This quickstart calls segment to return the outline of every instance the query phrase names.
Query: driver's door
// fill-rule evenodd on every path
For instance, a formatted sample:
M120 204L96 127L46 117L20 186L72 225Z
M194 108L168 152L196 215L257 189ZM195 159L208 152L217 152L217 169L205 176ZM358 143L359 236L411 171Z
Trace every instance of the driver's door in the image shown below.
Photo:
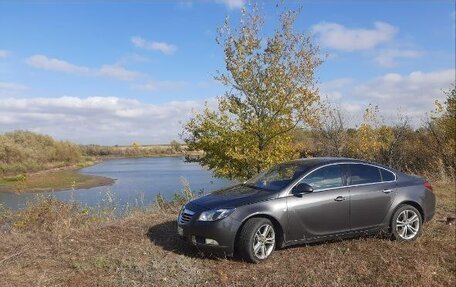
M319 168L309 174L301 181L306 183L313 187L313 192L300 195L291 195L287 197L288 224L286 232L286 241L292 241L301 240L305 239L309 240L323 238L333 234L350 231L349 218L349 190L346 186L345 165L336 164Z

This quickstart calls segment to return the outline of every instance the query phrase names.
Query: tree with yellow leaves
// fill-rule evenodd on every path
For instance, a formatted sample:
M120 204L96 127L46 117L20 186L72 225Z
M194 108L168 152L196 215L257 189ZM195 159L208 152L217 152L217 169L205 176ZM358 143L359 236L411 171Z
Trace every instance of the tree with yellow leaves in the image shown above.
M373 161L378 161L381 154L390 147L391 144L394 140L393 130L389 127L383 124L380 118L378 107L371 104L369 104L365 110L361 124L357 129L352 131L350 135L345 139L348 141L347 146L347 151L350 156L361 159Z
M138 142L133 142L131 145L132 148L135 152L139 150L141 146Z
M223 47L225 55L226 73L217 72L216 79L228 88L225 94L218 98L218 107L214 110L208 107L201 113L195 115L184 127L184 139L190 150L201 150L205 153L199 160L214 171L216 175L230 178L245 179L276 163L293 158L295 154L292 144L294 130L299 126L314 125L317 119L312 111L319 100L318 90L315 86L314 72L322 62L319 56L319 50L310 36L294 31L293 26L297 16L296 11L288 11L281 14L280 24L275 33L265 38L262 31L264 19L256 5L248 11L243 8L239 28L233 30L227 18L224 26L219 29L217 43Z
M456 89L453 85L453 88L447 91L444 91L446 98L444 103L437 101L435 101L436 108L427 124L427 128L432 136L432 138L436 145L435 150L440 156L442 163L446 167L446 171L451 177L455 177L456 165Z

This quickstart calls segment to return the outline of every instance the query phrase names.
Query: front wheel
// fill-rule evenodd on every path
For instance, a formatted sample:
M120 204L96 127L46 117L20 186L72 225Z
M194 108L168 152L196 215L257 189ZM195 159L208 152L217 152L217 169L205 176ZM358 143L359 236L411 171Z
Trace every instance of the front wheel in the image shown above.
M253 263L257 263L266 259L271 255L275 247L276 237L274 227L270 220L263 218L252 218L245 223L240 233L238 240L238 249L243 259Z
M394 239L401 241L412 241L419 237L422 227L422 218L420 213L417 209L412 206L408 205L402 205L394 214L392 220L392 235Z

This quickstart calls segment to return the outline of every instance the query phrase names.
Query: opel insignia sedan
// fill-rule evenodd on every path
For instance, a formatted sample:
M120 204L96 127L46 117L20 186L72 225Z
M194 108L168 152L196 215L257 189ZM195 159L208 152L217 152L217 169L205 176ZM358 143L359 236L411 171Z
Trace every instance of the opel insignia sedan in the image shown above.
M351 237L362 234L374 233L384 230L390 232L393 239L404 241L414 241L421 233L423 224L434 216L436 200L429 182L421 178L409 175L382 165L359 160L344 158L310 158L285 162L275 166L244 183L220 190L193 200L183 206L178 217L178 235L201 249L209 249L231 255L237 252L247 261L257 263L268 258L274 249L297 244Z

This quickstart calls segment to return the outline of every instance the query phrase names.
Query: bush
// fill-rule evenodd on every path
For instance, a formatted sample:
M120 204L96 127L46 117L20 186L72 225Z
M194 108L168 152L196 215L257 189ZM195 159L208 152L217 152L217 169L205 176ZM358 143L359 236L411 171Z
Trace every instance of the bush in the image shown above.
M65 141L58 141L49 136L26 131L15 131L0 135L0 175L22 173L47 169L57 167L72 165L83 161L82 153L78 145Z

